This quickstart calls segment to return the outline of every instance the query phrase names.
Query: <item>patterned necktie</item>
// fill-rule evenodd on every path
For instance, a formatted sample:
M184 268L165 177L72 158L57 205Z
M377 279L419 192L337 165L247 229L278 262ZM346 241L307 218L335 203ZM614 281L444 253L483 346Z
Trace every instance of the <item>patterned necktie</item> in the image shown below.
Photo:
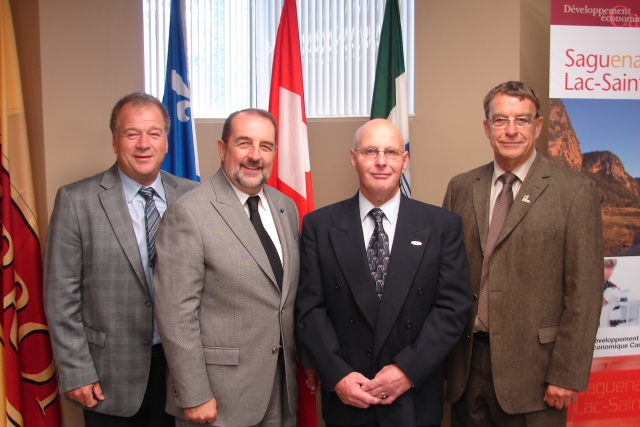
M382 221L384 214L380 208L373 208L369 214L374 218L375 224L375 228L370 239L367 251L367 255L370 271L375 284L375 289L380 299L384 291L384 286L389 263L390 250L388 237L384 230Z
M485 326L489 329L489 301L488 284L489 266L492 254L496 244L498 236L502 228L513 201L513 196L512 185L517 178L513 173L508 172L497 178L503 182L503 188L496 200L491 218L489 230L485 248L482 267L480 287L478 307L478 317Z
M161 217L156 207L153 196L155 191L150 187L140 187L139 192L145 200L145 222L147 242L148 252L148 257L149 265L152 270L155 266L156 260L155 238Z
M283 269L277 250L272 240L264 227L258 210L259 196L252 196L247 199L247 206L249 207L250 215L250 220L254 228L258 235L266 253L279 288L282 289Z

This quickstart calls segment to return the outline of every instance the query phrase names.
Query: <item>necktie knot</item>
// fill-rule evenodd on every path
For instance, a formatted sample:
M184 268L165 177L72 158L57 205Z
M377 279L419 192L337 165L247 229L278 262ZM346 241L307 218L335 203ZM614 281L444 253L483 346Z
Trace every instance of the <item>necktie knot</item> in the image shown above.
M516 175L510 172L505 172L507 173L502 174L498 179L502 181L504 186L505 185L511 185L518 179Z
M144 187L144 186L139 189L139 192L143 198L144 197L148 202L148 200L153 198L154 193L154 189L150 187Z
M370 212L374 219L377 224L381 224L382 223L382 219L384 215L384 212L379 208L373 208Z
M260 196L250 196L247 200L247 202L246 202L250 212L254 212L258 211L258 206L260 198Z

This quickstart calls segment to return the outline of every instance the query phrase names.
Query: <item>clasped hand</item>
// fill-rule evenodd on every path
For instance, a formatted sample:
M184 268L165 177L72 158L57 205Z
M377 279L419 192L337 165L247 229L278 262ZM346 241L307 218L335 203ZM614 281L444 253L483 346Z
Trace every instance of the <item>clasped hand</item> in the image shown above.
M358 372L353 372L347 375L334 386L334 390L343 403L349 405L364 409L374 404L391 404L412 386L411 382L404 372L395 364L384 366L371 381Z

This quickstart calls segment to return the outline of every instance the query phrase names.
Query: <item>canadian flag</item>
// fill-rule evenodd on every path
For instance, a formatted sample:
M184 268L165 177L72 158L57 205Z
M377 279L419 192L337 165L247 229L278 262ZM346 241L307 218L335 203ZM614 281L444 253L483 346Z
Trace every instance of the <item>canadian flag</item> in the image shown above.
M293 199L297 206L301 220L306 213L313 210L313 199L308 144L301 57L297 13L295 0L284 0L275 46L270 92L269 111L277 120L278 148L272 175L267 183Z
M272 174L267 183L292 198L298 209L301 223L305 214L313 210L313 200L305 108L303 79L299 37L298 20L295 0L285 0L282 11L276 39L272 71L269 106L269 112L276 118L278 138L278 148ZM306 376L298 361L297 376L299 386L298 403L298 426L303 427L316 427L316 397L310 394L305 384Z

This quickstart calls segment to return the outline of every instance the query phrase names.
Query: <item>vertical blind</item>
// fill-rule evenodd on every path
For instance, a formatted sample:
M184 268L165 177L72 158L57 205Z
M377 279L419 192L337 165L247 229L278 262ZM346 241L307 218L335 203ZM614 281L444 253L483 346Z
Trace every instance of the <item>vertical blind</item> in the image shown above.
M250 107L267 108L274 46L283 0L182 0L184 3L188 59L191 78L191 104L197 118L219 118L239 109ZM307 117L368 116L375 78L376 56L386 0L297 0ZM144 0L145 83L147 92L159 97L163 95L170 8L170 0ZM405 62L407 76L410 114L414 113L414 0L400 0Z

